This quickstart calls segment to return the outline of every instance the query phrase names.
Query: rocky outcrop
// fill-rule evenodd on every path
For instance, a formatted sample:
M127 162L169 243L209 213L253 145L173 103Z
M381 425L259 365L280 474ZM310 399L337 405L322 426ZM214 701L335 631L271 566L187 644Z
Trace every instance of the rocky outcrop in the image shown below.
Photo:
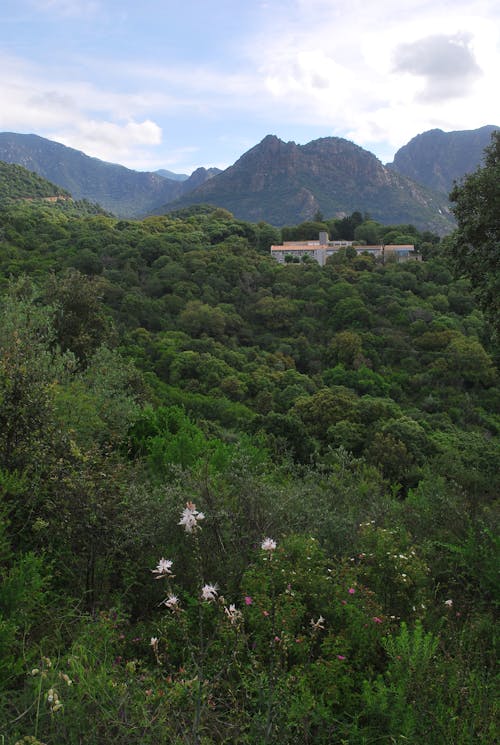
M451 191L454 181L460 180L463 176L476 170L481 163L485 147L490 144L492 132L499 129L495 126L489 125L475 130L456 131L447 133L439 129L430 130L415 137L395 154L393 163L389 164L389 168L436 191L447 194Z
M273 135L268 135L261 142L246 153L231 167L164 208L163 212L199 203L209 203L226 208L239 218L254 221L264 220L276 225L294 224L312 218L318 210L329 217L360 210L383 222L412 223L419 227L442 233L449 231L452 224L447 200L434 194L383 165L373 154L345 139L332 137L318 139L302 146L292 142L284 142Z

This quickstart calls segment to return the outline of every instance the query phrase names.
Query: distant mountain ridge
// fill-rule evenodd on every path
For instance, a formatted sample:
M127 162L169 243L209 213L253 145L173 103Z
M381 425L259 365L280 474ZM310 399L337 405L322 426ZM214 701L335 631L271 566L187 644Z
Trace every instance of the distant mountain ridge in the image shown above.
M293 142L285 143L274 135L269 135L247 152L231 167L165 207L164 212L202 202L206 202L226 208L239 218L255 222L266 221L276 225L292 224L311 218L319 211L328 216L348 214L356 210L368 212L374 219L389 223L410 223L442 233L451 230L452 222L447 199L433 193L392 170L385 168L373 154L345 139L333 137L322 138L301 146Z
M77 200L83 199L95 203L119 217L135 218L175 211L196 204L208 203L227 209L239 218L255 222L264 221L280 226L311 219L318 211L329 217L342 216L356 210L369 213L374 219L384 223L413 223L416 227L444 234L454 228L448 197L452 182L478 166L495 126L487 126L477 130L447 133L435 129L418 135L396 153L393 163L384 166L372 153L345 139L326 136L304 145L283 141L274 135L268 135L225 170L200 168L187 177L167 171L140 172L90 157L79 151L33 134L0 133L0 161L23 166L69 192Z
M480 165L485 147L490 144L492 132L500 129L492 124L473 130L446 132L439 129L433 129L418 135L397 151L392 162L388 167L409 178L436 191L449 194L455 181L459 180L466 174L473 172Z
M174 181L154 173L134 171L123 166L109 163L86 155L82 152L33 134L0 133L0 161L21 165L65 189L76 199L86 199L93 202L98 202L102 207L120 217L142 217L164 202L173 200L203 182L203 178L209 178L210 171L206 169L199 169L193 174L194 180Z

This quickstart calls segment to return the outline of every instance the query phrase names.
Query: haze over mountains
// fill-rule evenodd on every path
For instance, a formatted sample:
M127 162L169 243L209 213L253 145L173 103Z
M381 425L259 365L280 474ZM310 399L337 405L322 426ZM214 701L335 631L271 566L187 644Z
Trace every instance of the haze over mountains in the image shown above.
M136 171L90 157L81 152L33 134L0 133L0 161L21 165L71 193L74 198L96 202L119 217L137 218L153 213L160 214L195 204L208 203L228 209L238 218L254 222L263 221L279 226L311 219L318 211L329 217L344 215L359 210L384 223L413 223L420 229L428 229L443 235L454 226L447 197L453 182L478 166L495 126L486 126L476 130L445 133L438 129L417 136L396 153L393 163L385 166L371 153L343 138L325 137L303 145L283 141L270 134L225 170L199 168L189 176L162 170L153 173Z

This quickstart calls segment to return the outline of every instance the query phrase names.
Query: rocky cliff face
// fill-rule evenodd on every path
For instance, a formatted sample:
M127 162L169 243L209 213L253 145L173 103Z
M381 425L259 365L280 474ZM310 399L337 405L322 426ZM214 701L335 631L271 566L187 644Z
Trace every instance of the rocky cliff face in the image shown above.
M286 143L269 134L264 140L242 156L234 165L167 207L173 209L198 203L206 202L226 208L242 219L254 221L264 220L276 225L292 224L312 218L318 210L330 217L360 210L383 222L411 222L418 226L441 232L447 232L451 225L447 200L436 196L392 170L385 168L374 155L347 140L331 137L318 139L303 146L290 142Z
M474 130L458 131L446 133L439 129L430 130L418 135L396 153L393 163L388 165L390 169L416 181L436 191L448 194L451 190L454 181L459 180L466 174L474 171L481 164L484 148L490 144L492 132L499 128L495 126L490 125Z

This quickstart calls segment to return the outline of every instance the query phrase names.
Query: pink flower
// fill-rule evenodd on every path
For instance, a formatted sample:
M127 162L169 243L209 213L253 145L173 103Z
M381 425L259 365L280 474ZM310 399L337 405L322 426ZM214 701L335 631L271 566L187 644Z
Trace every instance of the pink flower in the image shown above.
M261 549L267 551L274 551L276 548L276 541L273 539L268 537L263 540L261 545Z
M262 611L263 616L267 617L269 616L269 612L265 610Z
M341 600L341 604L344 605L348 604L347 603L347 601L345 600Z
M341 660L345 660L346 658L345 656L341 655L337 655L337 659Z
M252 604L253 602L253 601L252 597L249 596L245 596L245 604L248 606Z
M374 617L372 618L373 622L378 624L382 623L382 619L381 619L378 617Z
M350 595L354 595L355 593L355 588L351 588L353 587L349 588L348 592Z

